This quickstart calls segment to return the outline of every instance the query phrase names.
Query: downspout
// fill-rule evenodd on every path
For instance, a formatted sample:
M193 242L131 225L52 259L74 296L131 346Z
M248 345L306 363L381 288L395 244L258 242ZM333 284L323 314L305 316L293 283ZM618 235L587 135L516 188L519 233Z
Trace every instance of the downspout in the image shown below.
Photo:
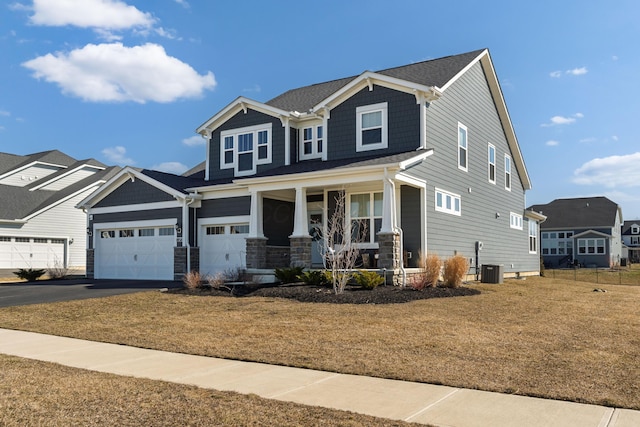
M391 211L392 215L392 230L400 235L399 267L401 271L402 275L402 287L406 287L406 270L404 267L404 260L403 237L403 230L397 226L396 215L397 210L396 207L395 186L393 181L389 178L387 169L385 166L384 171L384 178L387 183L394 189L393 194L392 201L392 207Z
M187 273L191 272L191 255L190 250L191 246L189 240L189 217L188 213L189 207L196 199L193 197L185 196L183 203L182 233L183 239L183 244L186 248L187 252L186 256L187 268Z

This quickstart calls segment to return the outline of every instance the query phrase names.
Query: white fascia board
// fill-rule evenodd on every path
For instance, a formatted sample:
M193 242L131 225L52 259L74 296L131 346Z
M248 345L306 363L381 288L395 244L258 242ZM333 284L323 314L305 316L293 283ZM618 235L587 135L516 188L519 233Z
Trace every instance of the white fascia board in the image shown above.
M93 225L93 230L113 229L130 228L158 227L167 226L175 226L177 222L176 218L169 218L165 219L146 220L132 221L115 222L95 223Z
M211 132L225 122L232 116L239 112L248 108L278 118L287 117L291 116L290 112L285 111L251 99L242 96L237 98L216 114L196 129L196 133L206 135L207 131Z
M89 208L104 198L109 194L114 191L129 179L133 178L138 179L163 191L171 195L177 199L184 199L186 195L160 182L153 179L134 169L129 166L127 166L98 189L76 206L78 208Z
M105 182L103 180L98 180L71 194L65 197L55 201L55 202L29 215L23 219L25 222L58 205L94 187L98 187ZM78 206L75 207L78 208Z
M432 156L434 152L434 150L432 149L428 149L413 157L404 161L400 162L399 165L400 169L404 170L421 162L428 157Z
M531 210L526 210L524 214L525 217L535 220L541 223L545 221L546 221L547 218L548 217L538 212Z
M15 224L22 225L27 223L27 221L25 220L17 220L19 219L14 220L4 219L0 219L0 224Z
M573 238L580 238L586 235L593 235L600 236L606 238L612 238L612 235L611 235L597 231L595 230L591 229L585 231L578 234L573 235Z
M0 179L4 179L6 177L33 166L36 165L51 166L63 169L68 167L66 166L56 164L43 162L39 161L35 161L28 164L22 166L18 168L12 169L0 175Z
M96 172L106 169L101 167L90 165L85 163L73 169L69 170L62 174L52 179L50 179L30 189L29 191L34 191L46 186L65 177L86 167L90 167L91 168L96 169Z
M183 207L183 203L177 200L172 201L168 201L148 203L114 206L92 208L88 209L88 213L95 214L129 212L151 210L156 210Z
M321 114L325 108L333 108L341 103L363 88L368 86L377 85L404 92L414 94L422 93L428 95L425 100L433 101L440 97L441 91L435 87L422 85L405 80L369 71L365 71L346 85L313 107L312 111Z

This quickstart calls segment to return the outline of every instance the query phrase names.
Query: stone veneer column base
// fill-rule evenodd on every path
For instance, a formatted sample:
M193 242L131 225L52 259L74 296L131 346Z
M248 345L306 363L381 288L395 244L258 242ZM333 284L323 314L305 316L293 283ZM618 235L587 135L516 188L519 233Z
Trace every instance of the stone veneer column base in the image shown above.
M183 277L187 272L187 262L186 264L187 248L185 247L174 247L174 273L173 278L175 281L179 281L183 279Z
M379 269L387 268L387 280L391 279L392 284L396 285L400 283L402 278L400 276L400 235L397 233L378 233L379 252L377 265Z
M95 270L95 250L93 249L87 249L86 252L86 263L85 270L86 268L85 274L87 279L92 279L94 278Z
M311 268L312 256L311 252L312 248L312 240L311 236L289 236L290 244L290 266L295 267Z
M261 269L266 268L267 264L267 247L266 249L267 238L261 237L256 238L246 238L246 267L248 268Z

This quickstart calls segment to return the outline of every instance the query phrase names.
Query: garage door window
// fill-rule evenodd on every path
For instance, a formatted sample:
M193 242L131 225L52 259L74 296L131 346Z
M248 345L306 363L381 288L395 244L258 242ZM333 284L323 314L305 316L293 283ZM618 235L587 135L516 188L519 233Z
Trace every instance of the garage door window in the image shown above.
M18 243L28 243L31 241L29 240L31 239L27 238L16 237L15 240Z
M225 227L223 226L210 226L206 227L206 234L209 235L220 235L225 234Z
M48 239L44 238L34 238L34 243L47 243L48 241Z
M173 236L175 231L173 227L162 227L164 228L159 228L159 235L162 236Z
M64 244L65 242L65 240L63 239L51 239L51 243L54 244Z
M123 238L126 237L134 237L134 230L132 229L122 229L124 230L119 230L119 237Z
M11 237L7 237L4 236L0 237L0 242L11 242Z
M231 225L230 228L230 234L248 234L249 232L249 225L247 224L245 225Z
M155 229L149 228L151 229L139 229L138 232L139 237L153 237L155 234Z
M115 231L113 230L105 230L100 233L101 238L105 239L106 238L115 238Z

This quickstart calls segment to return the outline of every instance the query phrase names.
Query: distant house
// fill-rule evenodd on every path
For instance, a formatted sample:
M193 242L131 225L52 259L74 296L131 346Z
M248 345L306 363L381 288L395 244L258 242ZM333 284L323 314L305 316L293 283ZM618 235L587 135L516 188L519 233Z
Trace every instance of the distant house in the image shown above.
M626 250L626 254L622 254L634 263L640 263L640 220L631 220L629 221L624 221L622 228L623 251Z
M621 207L614 202L605 197L592 197L588 198L557 199L547 204L532 205L529 209L543 214L548 218L541 226L541 241L542 255L545 265L549 267L565 267L578 263L583 266L609 267L620 263L622 256L621 224L623 220Z
M114 170L93 159L77 160L57 150L26 155L19 155L0 153L0 236L0 269L65 267L84 270L86 257L85 247L87 220L85 213L74 208L76 204L95 190L111 176Z
M336 211L336 195L346 197L344 216L353 230L363 230L358 245L370 261L365 267L386 269L397 278L403 269L417 267L419 255L434 252L444 258L459 254L471 259L471 274L482 264L502 264L506 275L539 274L538 222L545 216L525 210L525 192L532 186L488 50L480 50L291 89L265 103L239 96L196 129L207 141L206 159L184 177L127 167L80 204L90 214L87 273L99 278L129 278L178 279L187 271L197 269L204 274L239 268L266 269L294 264L309 267L322 266L322 256L312 235L326 230L328 218Z

